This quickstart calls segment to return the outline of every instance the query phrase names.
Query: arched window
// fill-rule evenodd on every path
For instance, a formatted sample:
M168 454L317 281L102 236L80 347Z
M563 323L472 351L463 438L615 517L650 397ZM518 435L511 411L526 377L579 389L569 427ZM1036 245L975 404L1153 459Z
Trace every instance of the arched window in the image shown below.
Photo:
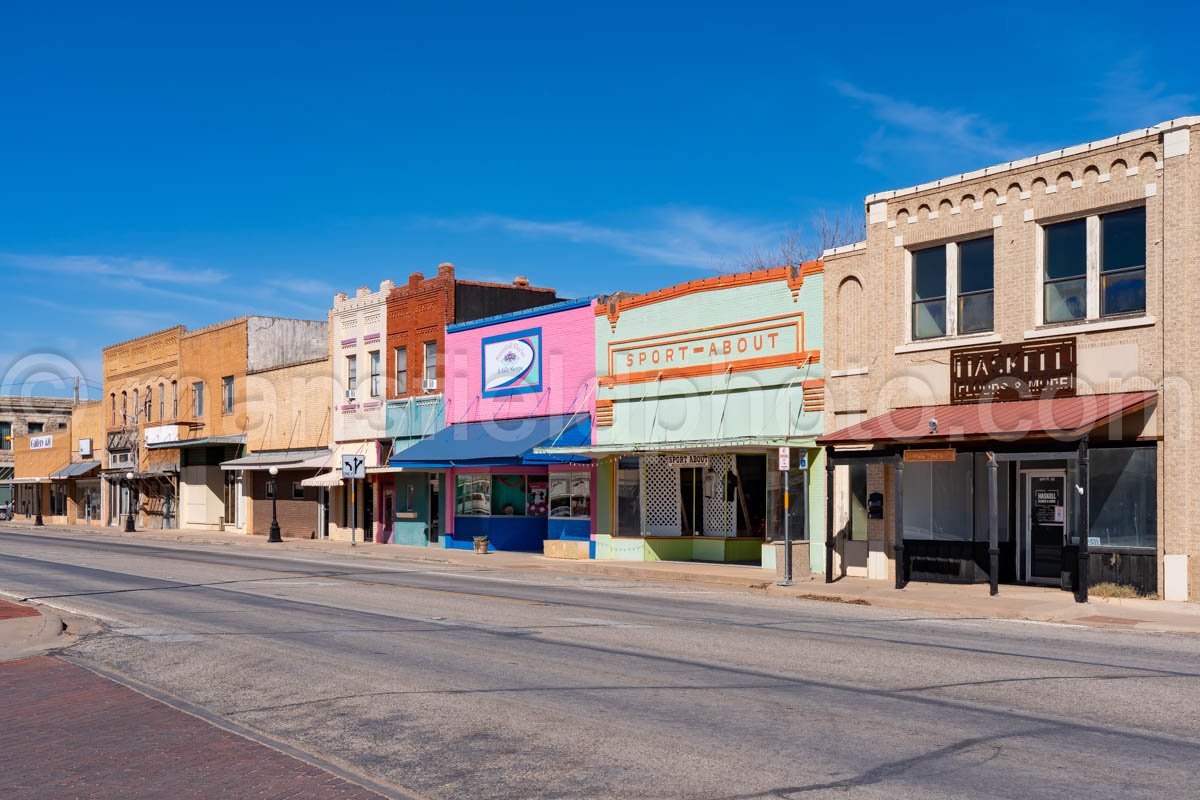
M837 294L837 356L839 369L847 369L865 366L865 336L867 335L865 323L866 310L864 307L863 286L856 277L848 277L840 284Z
M171 418L177 420L179 415L178 396L178 390L177 381L171 381L172 399L172 413Z
M116 395L114 391L113 393L110 393L110 400L111 418L110 427L116 427L117 421L117 410Z
M133 424L138 424L140 412L139 391L136 387L133 391Z
M128 422L128 407L127 403L128 399L127 392L123 390L121 394L121 423L124 427Z
M166 419L166 403L165 384L161 383L159 385L159 419L161 421Z
M148 424L152 419L153 402L152 401L153 395L151 386L147 386L146 391L144 405L144 414L145 420Z

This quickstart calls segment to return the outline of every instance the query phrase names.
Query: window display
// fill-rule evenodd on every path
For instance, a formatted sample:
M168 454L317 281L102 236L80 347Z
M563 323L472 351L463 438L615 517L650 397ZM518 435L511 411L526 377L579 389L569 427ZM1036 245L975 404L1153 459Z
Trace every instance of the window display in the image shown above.
M550 516L556 518L582 518L589 519L591 515L591 494L590 475L586 472L554 473L550 478Z

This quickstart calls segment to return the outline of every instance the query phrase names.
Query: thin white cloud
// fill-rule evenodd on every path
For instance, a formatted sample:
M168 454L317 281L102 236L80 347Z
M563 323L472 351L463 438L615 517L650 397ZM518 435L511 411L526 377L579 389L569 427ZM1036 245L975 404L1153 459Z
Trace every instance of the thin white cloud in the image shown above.
M1039 150L1039 144L1011 142L1005 127L989 120L981 114L959 109L925 106L904 99L866 90L849 82L835 81L832 86L838 93L862 107L879 125L867 140L859 160L861 164L887 172L898 158L904 164L918 163L924 166L941 165L943 171L969 163L983 164L1006 161Z
M188 286L199 286L219 284L229 278L228 274L209 268L198 269L178 266L166 261L156 259L85 255L56 255L0 253L0 265L37 272L83 277L110 277L144 282Z
M785 226L719 216L707 210L669 208L650 211L642 221L626 226L579 220L536 220L489 214L469 218L432 220L432 224L449 229L463 231L492 229L532 239L551 239L596 246L614 251L647 263L662 265L716 270L775 240Z
M289 278L269 279L263 282L265 286L273 290L278 290L301 295L318 295L331 298L337 290L330 284L312 279L296 277Z
M1145 54L1137 53L1122 59L1097 84L1096 108L1091 117L1111 127L1114 133L1146 127L1181 116L1196 113L1196 95L1170 91L1165 82L1151 80L1147 74Z

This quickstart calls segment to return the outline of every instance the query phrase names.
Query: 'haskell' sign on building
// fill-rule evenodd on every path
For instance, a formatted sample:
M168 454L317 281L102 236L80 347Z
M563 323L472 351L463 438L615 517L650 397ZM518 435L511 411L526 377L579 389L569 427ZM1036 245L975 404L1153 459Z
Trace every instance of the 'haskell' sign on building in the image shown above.
M1073 337L1017 344L963 348L951 350L951 402L956 404L1033 399L1043 397L1075 396L1076 392L1076 341Z

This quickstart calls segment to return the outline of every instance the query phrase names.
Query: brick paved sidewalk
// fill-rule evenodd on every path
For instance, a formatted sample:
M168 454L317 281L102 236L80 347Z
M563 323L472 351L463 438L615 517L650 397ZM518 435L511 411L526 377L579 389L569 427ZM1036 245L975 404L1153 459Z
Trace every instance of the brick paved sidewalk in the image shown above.
M153 798L250 798L287 800L379 800L380 795L271 748L222 729L76 665L51 657L36 657L0 664L0 796L7 800Z
M29 606L25 606L3 600L0 600L0 621L39 616L39 612L35 609Z

